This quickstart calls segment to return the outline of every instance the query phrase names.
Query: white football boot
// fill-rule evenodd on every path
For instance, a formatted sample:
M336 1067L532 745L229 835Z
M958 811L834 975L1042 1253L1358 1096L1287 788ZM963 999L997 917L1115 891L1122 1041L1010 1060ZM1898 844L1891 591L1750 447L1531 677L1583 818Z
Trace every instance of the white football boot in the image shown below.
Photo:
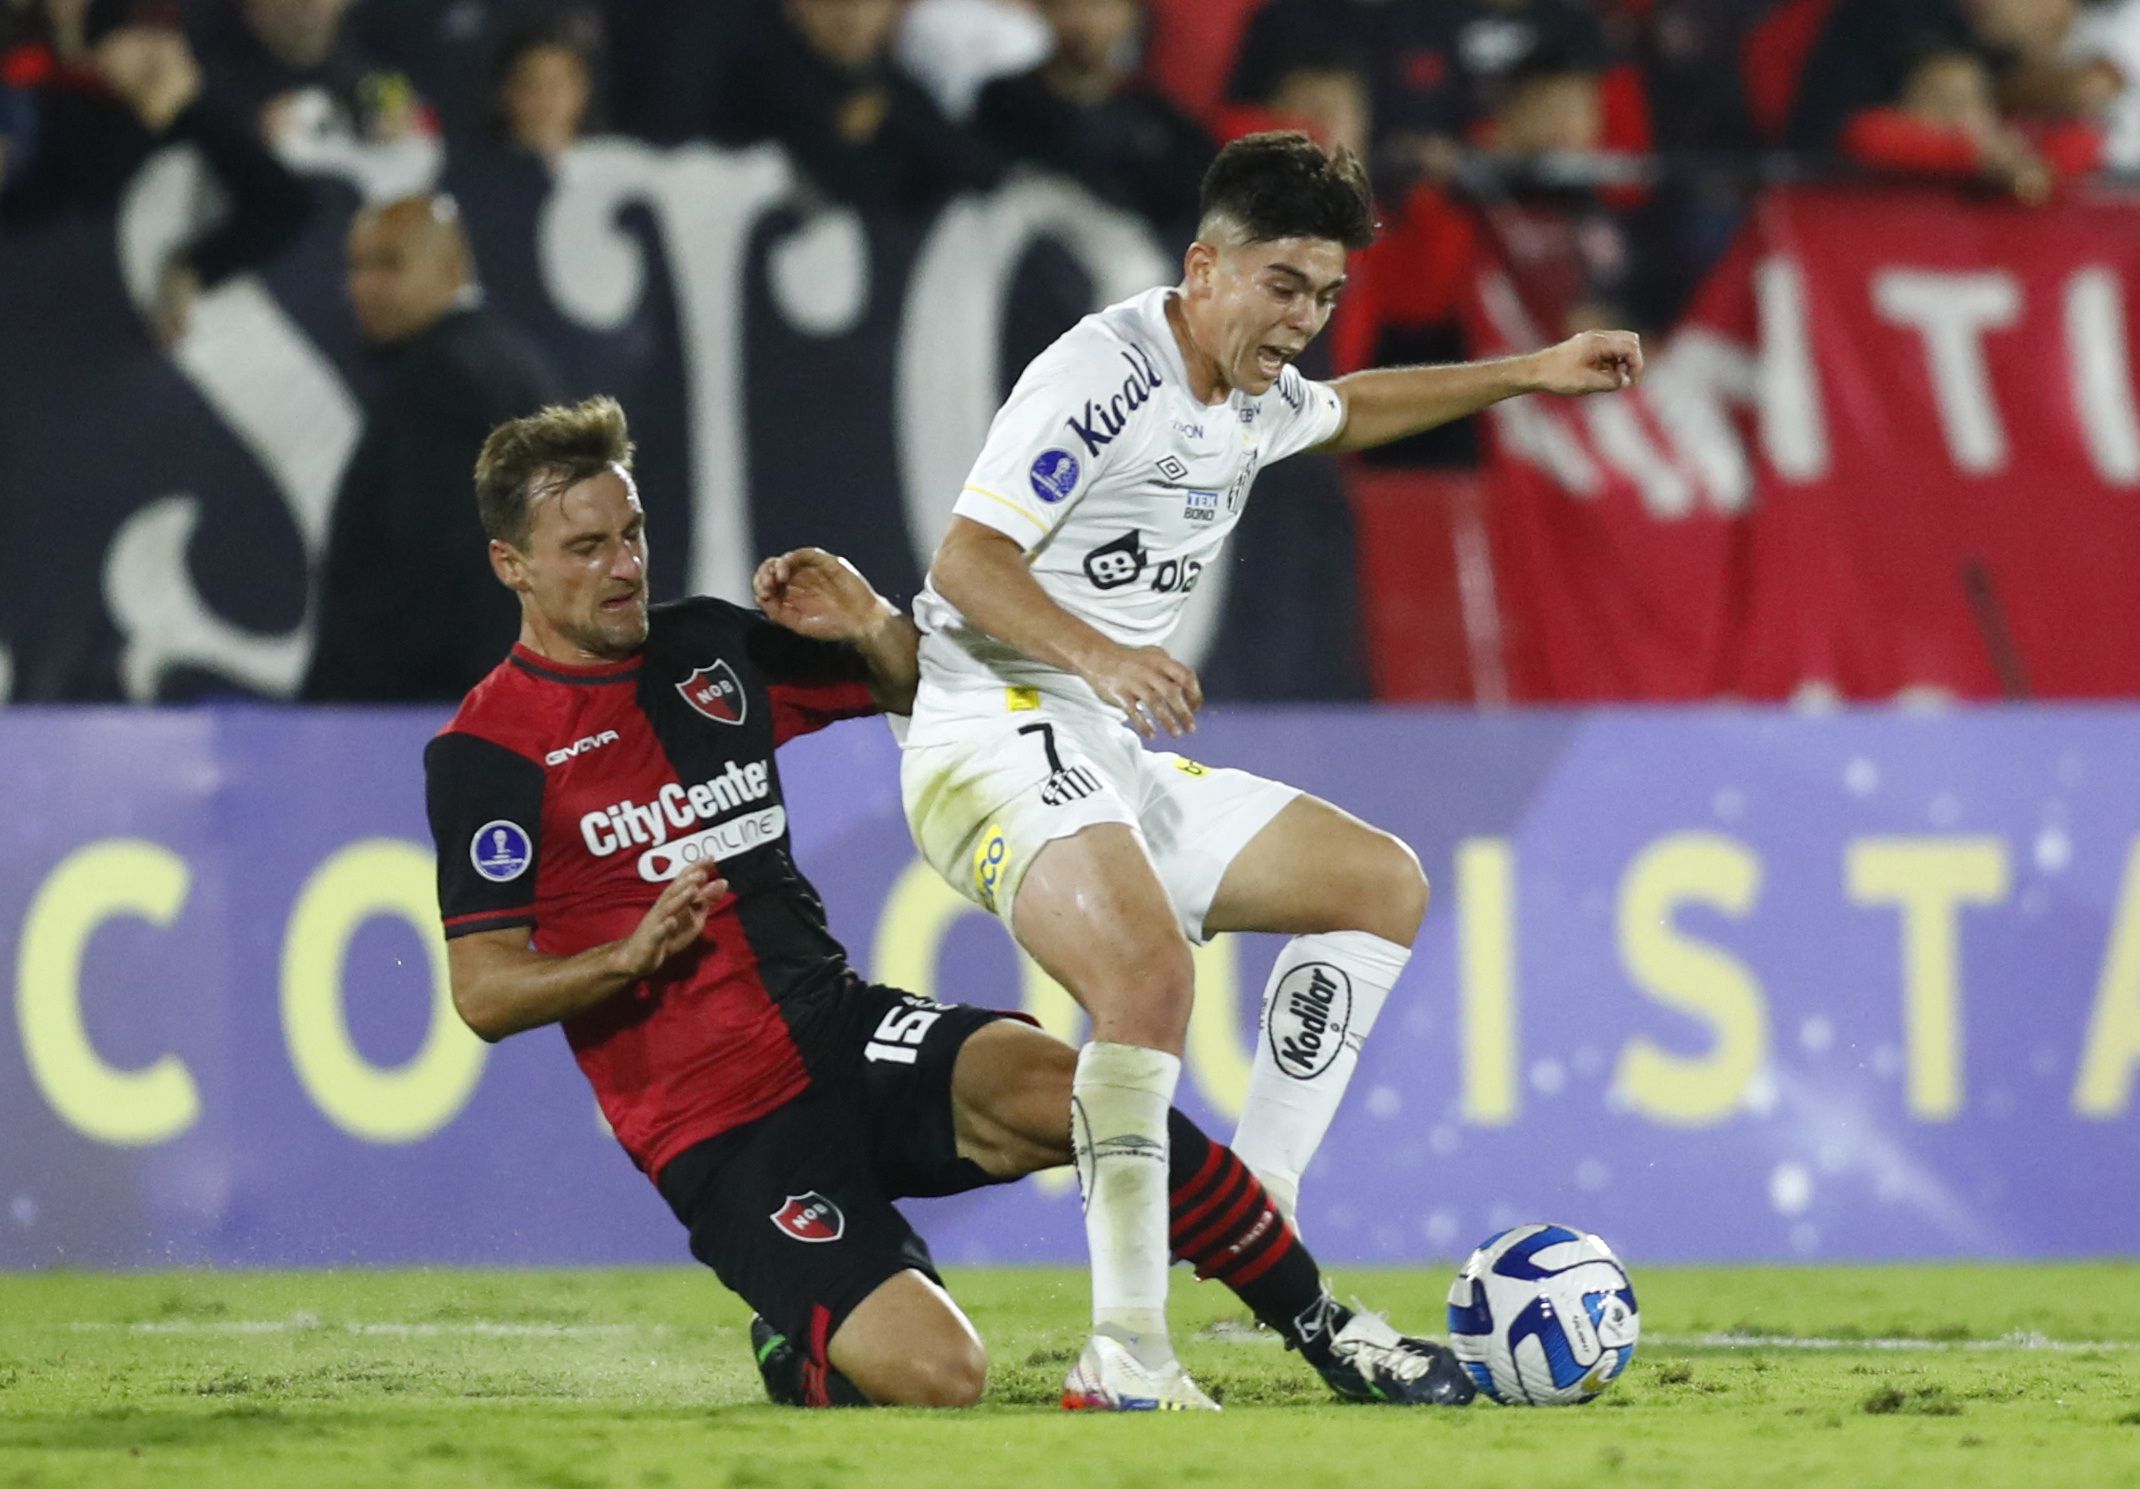
M1219 1411L1220 1407L1193 1382L1178 1362L1171 1359L1155 1369L1140 1362L1125 1344L1106 1334L1093 1334L1087 1342L1065 1382L1062 1403L1065 1410L1132 1411Z
M1329 1315L1330 1332L1327 1350L1302 1351L1336 1393L1348 1399L1395 1405L1465 1405L1475 1397L1476 1387L1448 1348L1431 1341L1401 1334L1381 1316L1362 1308L1351 1310L1332 1304Z

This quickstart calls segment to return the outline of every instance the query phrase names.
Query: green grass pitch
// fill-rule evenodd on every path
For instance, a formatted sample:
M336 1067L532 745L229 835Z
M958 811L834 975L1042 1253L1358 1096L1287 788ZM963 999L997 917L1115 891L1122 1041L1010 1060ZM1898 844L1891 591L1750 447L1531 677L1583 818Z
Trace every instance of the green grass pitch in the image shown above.
M1419 1411L1340 1405L1281 1347L1244 1329L1232 1298L1177 1271L1173 1317L1186 1362L1228 1407L1222 1415L1095 1418L1061 1413L1054 1401L1084 1318L1084 1278L1074 1270L960 1271L949 1279L992 1347L988 1400L973 1411L801 1413L763 1405L745 1353L745 1310L699 1271L34 1274L0 1277L0 1489L123 1489L127 1486L486 1486L793 1489L1263 1485L1401 1485L1440 1489L1882 1486L2140 1486L2140 1265L1635 1270L1645 1336L1630 1374L1588 1408ZM1438 1332L1449 1268L1341 1271L1335 1281L1409 1326Z

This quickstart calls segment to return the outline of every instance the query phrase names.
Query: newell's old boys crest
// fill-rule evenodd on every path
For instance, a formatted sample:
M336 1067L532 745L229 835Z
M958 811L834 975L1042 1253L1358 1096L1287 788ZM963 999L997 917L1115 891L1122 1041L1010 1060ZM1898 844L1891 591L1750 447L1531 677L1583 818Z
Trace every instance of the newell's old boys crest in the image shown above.
M684 700L698 713L709 719L726 724L739 725L745 721L747 702L737 674L725 660L718 660L700 668L676 685Z
M782 1208L769 1217L777 1228L790 1238L805 1242L820 1243L838 1241L844 1233L844 1216L838 1206L814 1190L802 1196L789 1196Z

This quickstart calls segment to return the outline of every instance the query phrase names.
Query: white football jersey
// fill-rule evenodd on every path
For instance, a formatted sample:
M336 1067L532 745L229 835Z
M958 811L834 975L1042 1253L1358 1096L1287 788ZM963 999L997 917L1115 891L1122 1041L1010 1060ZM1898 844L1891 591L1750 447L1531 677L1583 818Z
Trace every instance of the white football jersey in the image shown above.
M953 511L1012 537L1026 551L1030 572L1053 601L1124 646L1162 645L1174 631L1189 595L1237 522L1258 468L1335 438L1344 422L1340 397L1329 385L1310 381L1289 364L1268 393L1257 398L1235 391L1220 405L1195 398L1165 308L1173 288L1157 288L1085 317L1030 364L995 419ZM1054 702L1105 708L1084 680L1025 656L973 628L931 585L918 596L913 611L922 633L922 683L909 742L933 743L936 723L1005 711L1006 689L1036 689Z

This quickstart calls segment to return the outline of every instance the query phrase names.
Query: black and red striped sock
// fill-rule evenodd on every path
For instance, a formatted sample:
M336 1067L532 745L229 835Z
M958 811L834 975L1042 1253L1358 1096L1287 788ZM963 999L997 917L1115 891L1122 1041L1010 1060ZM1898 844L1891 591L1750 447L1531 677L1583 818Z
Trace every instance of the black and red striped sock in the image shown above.
M1324 1323L1325 1296L1318 1264L1270 1199L1260 1181L1230 1149L1213 1141L1178 1110L1170 1112L1170 1248L1174 1258L1192 1263L1199 1279L1218 1279L1234 1292L1261 1321L1295 1345L1316 1341Z

